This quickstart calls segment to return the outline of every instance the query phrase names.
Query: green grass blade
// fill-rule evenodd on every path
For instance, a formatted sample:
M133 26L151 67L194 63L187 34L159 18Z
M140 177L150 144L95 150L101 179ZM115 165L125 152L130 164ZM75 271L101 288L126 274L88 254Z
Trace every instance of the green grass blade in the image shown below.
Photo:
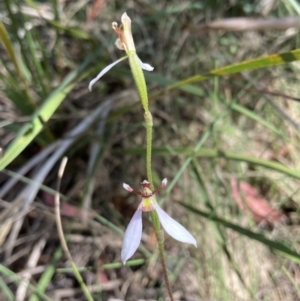
M44 293L52 278L55 272L55 268L58 262L61 258L63 253L61 247L59 247L54 254L53 258L51 262L41 276L37 284L37 288L39 292L43 292ZM29 301L39 301L39 299L38 295L34 294L29 299Z
M206 158L222 158L230 160L245 162L255 165L264 167L298 179L300 179L300 171L295 170L288 167L280 163L273 161L262 159L247 155L240 154L214 149L202 148L195 154L193 148L189 147L179 147L175 148L171 147L153 147L153 155L164 156L174 156L183 155ZM136 147L138 148L116 149L111 152L116 153L125 154L140 155L145 155L145 148L140 148Z
M297 13L299 16L300 14L300 7L299 3L295 0L288 0L288 1Z
M286 138L284 134L281 130L277 128L269 122L264 118L260 116L254 112L236 103L231 103L233 104L229 104L233 110L234 110L254 120L263 125L270 130L280 136L284 138Z
M12 292L6 284L4 280L0 276L0 288L2 293L6 296L6 300L10 301L14 301L14 296Z
M23 278L11 271L11 270L0 264L0 274L4 275L4 276L9 278L13 280L13 281L17 283L21 283L23 280ZM40 300L52 301L51 299L42 292L39 291L36 287L29 283L28 286L31 291L36 293L39 297Z
M61 30L73 37L85 40L92 40L92 39L89 34L88 34L83 30L79 28L75 27L67 27L57 21L54 21L48 20L48 23L52 25L55 28L59 30Z
M251 239L258 241L277 253L299 264L300 262L300 254L299 254L284 244L278 241L271 240L262 234L254 232L248 229L227 221L211 213L202 211L191 206L183 203L179 201L178 203L192 212L209 220L214 221L225 227L234 231Z
M37 135L43 128L45 124L50 118L58 107L68 94L74 87L75 83L66 86L62 85L57 89L47 98L45 102L42 106L34 115L31 121L25 124L17 136L4 154L0 161L0 171L4 168L16 158L28 145Z
M114 262L112 263L104 264L100 267L104 269L105 270L107 270L121 268L125 265L121 262ZM144 259L131 259L133 260L129 260L126 262L126 266L137 266L142 265L147 261ZM85 266L83 267L78 267L78 269L81 273L82 272L90 270L96 270L96 268L95 266L87 267L89 266ZM59 273L71 273L73 269L69 268L59 268L55 270ZM34 300L28 300L31 301L36 301Z
M243 71L259 69L292 62L300 60L300 48L292 51L284 53L275 54L264 57L248 60L235 64L230 65L220 68L214 69L209 72L205 74L193 76L186 79L178 82L167 87L167 91L168 90L174 89L185 85L194 83L208 79L215 76L222 76L241 72Z
M7 31L2 21L0 19L0 39L2 42L5 50L10 59L14 66L20 79L23 79L22 69L19 64L16 54L14 50L14 47L11 41Z
M26 74L24 73L24 69L14 49L13 44L3 23L0 20L0 39L2 43L7 54L15 68L18 77L20 81L18 89L16 92L22 94L21 101L14 101L15 105L25 114L31 114L35 109L35 105L33 99L32 99L28 90L28 85L26 79ZM15 98L18 99L20 98Z
M39 51L42 53L44 52L40 49L37 49L38 44L37 41L34 41L31 31L26 31L25 38L28 46L31 59L32 62L34 67L34 71L30 74L34 75L34 77L35 85L39 86L38 90L40 91L38 92L42 92L41 96L45 96L48 94L47 91L47 86L44 81L47 77L41 64L38 53Z

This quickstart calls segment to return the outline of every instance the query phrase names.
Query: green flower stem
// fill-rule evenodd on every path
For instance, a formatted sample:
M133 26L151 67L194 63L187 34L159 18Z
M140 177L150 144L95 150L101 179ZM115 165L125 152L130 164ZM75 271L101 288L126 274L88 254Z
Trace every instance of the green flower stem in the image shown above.
M151 217L156 233L158 244L159 253L162 266L162 269L166 285L167 290L171 301L175 301L174 300L170 284L167 272L166 262L165 261L164 242L164 233L162 229L161 231L161 228L158 216L156 211L155 210L150 212L151 213Z
M151 188L153 191L154 187L153 185L152 170L151 164L152 158L152 140L153 122L152 115L149 111L144 114L146 125L146 134L147 132L146 139L146 165L148 181L151 183Z
M154 187L153 185L152 168L151 164L152 160L152 148L153 126L153 120L151 112L149 110L148 97L146 84L143 71L140 65L139 60L134 50L130 52L127 52L132 73L139 93L143 108L145 112L144 115L146 126L146 166L148 182L150 182L151 188L153 191ZM161 228L160 222L156 210L150 212L152 221L154 226L158 243L159 253L164 277L168 293L171 301L175 301L174 300L172 292L168 277L165 259L164 246L164 234Z
M134 51L129 52L128 50L127 54L129 59L129 62L134 79L138 90L143 107L145 111L145 112L149 112L148 103L148 97L146 84L144 74L142 69L140 65L139 59L135 51Z
M172 292L168 277L165 259L164 244L164 233L161 227L160 223L159 218L155 210L150 212L153 225L155 229L157 239L160 258L162 266L162 269L166 285L167 290L171 301L174 301ZM146 142L146 166L148 180L150 183L152 191L154 188L152 176L151 158L152 152L152 142L153 120L152 115L150 111L146 111L144 115L146 124L146 135L147 133ZM155 196L152 197L155 198Z

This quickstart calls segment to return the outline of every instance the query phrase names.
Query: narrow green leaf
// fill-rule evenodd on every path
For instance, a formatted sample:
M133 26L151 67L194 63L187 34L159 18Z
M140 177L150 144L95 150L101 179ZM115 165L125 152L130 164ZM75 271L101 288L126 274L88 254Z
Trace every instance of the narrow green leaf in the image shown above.
M63 254L62 248L60 246L55 252L51 262L41 276L38 282L37 287L38 291L44 293L47 287L51 281L53 276L55 272L55 269L57 264L61 258ZM39 301L39 299L38 295L34 294L29 299L29 301ZM69 271L72 272L72 269Z
M31 114L35 109L35 105L33 100L29 92L28 85L26 81L26 75L25 70L26 70L19 59L15 50L12 42L4 25L0 19L0 40L2 41L5 50L7 54L15 68L17 75L18 80L19 78L19 84L18 91L14 92L22 94L21 101L15 101L15 99L12 99L17 107L25 114Z
M104 264L100 267L103 268L105 270L115 269L123 267L125 265L121 262L114 262L112 263ZM147 261L144 259L131 259L133 260L129 260L126 262L126 266L135 266L142 265ZM83 267L78 267L78 270L81 272L88 271L90 270L95 271L96 267L94 266L85 266ZM56 269L56 272L61 273L68 273L72 272L72 269L70 268L60 268ZM36 300L28 300L31 301L38 301Z
M15 301L14 296L12 292L5 282L3 278L0 277L0 288L3 295L4 296L6 296L6 300L9 301Z
M236 232L249 238L260 242L274 251L285 257L290 259L299 264L300 262L300 254L299 254L281 242L268 239L267 237L262 234L254 232L248 229L227 221L211 213L202 211L191 206L183 203L179 201L178 203L192 212L209 220L214 221L225 227L233 230Z
M73 27L67 27L60 23L61 22L48 20L49 25L50 24L57 29L59 29L63 31L71 36L82 39L87 40L91 40L91 38L86 32L79 28Z
M153 147L153 155L164 156L176 156L182 154L188 156L200 157L207 158L222 158L230 160L246 162L252 164L268 168L281 173L285 174L294 178L300 179L300 171L295 170L288 167L280 163L274 161L266 160L246 155L215 149L202 148L195 153L193 148L189 147L179 147L175 148L171 147ZM126 154L145 155L145 148L129 148L125 149L114 149L113 152L116 153Z
M40 109L36 112L32 118L32 120L24 125L18 135L9 147L0 160L0 171L4 168L21 153L36 136L43 128L45 124L50 118L58 107L68 94L74 87L75 83L62 87L61 86L57 89L47 98L45 102Z
M167 90L169 90L180 87L185 85L194 83L205 80L212 77L216 76L220 76L227 75L249 70L259 69L292 62L300 60L300 49L296 49L289 52L270 55L268 56L245 61L235 64L230 65L220 68L214 69L209 72L205 74L193 76L181 81L179 81L167 87Z
M13 64L15 68L20 79L22 79L23 78L22 69L20 66L12 43L5 27L2 21L0 19L0 38L4 46L6 52Z

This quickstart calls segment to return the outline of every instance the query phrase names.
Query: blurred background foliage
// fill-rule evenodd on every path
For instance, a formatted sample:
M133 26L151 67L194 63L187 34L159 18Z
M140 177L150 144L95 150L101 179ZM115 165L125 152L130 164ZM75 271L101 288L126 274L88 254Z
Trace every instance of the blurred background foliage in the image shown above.
M295 0L160 1L50 0L46 1L24 0L3 0L0 4L0 143L2 149L0 183L0 300L84 300L83 294L60 247L53 210L58 168L63 155L69 159L61 186L61 212L65 234L72 255L95 300L165 300L165 292L156 247L155 235L145 215L143 244L127 266L121 266L120 255L123 232L140 201L122 189L123 181L137 188L146 175L144 160L145 150L145 133L143 114L127 61L122 62L105 75L89 92L88 83L104 67L124 55L114 44L116 37L111 27L113 21L120 23L120 17L125 10L133 22L133 34L140 59L156 67L152 73L145 73L154 121L153 169L156 187L165 176L170 183L158 198L166 211L188 228L198 241L198 249L180 244L166 237L167 262L175 300L300 300L300 278L299 215L299 139L300 3Z

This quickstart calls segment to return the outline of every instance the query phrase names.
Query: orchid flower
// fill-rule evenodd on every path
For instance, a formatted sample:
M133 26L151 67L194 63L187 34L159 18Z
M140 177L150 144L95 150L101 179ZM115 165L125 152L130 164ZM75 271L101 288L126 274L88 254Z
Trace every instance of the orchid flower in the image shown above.
M165 231L171 236L175 239L181 242L186 243L192 244L197 248L197 243L194 237L181 225L167 214L157 203L155 199L154 194L158 192L164 188L167 184L167 179L164 179L159 187L153 191L150 188L150 183L145 180L141 183L142 191L137 191L132 188L127 184L123 184L124 189L125 189L131 193L134 193L142 196L142 201L138 207L129 224L125 232L121 254L121 257L123 264L134 254L138 247L140 243L142 235L142 212L144 212L156 210L160 223Z
M138 77L139 79L139 69L141 68L148 71L153 71L154 68L150 65L141 61L137 55L132 35L131 28L131 20L125 12L121 18L122 25L120 26L115 22L112 23L112 27L118 36L118 38L115 43L116 47L126 52L126 56L121 58L104 68L89 84L89 90L91 91L93 84L97 81L114 66L127 58L129 58L130 65L135 79Z

